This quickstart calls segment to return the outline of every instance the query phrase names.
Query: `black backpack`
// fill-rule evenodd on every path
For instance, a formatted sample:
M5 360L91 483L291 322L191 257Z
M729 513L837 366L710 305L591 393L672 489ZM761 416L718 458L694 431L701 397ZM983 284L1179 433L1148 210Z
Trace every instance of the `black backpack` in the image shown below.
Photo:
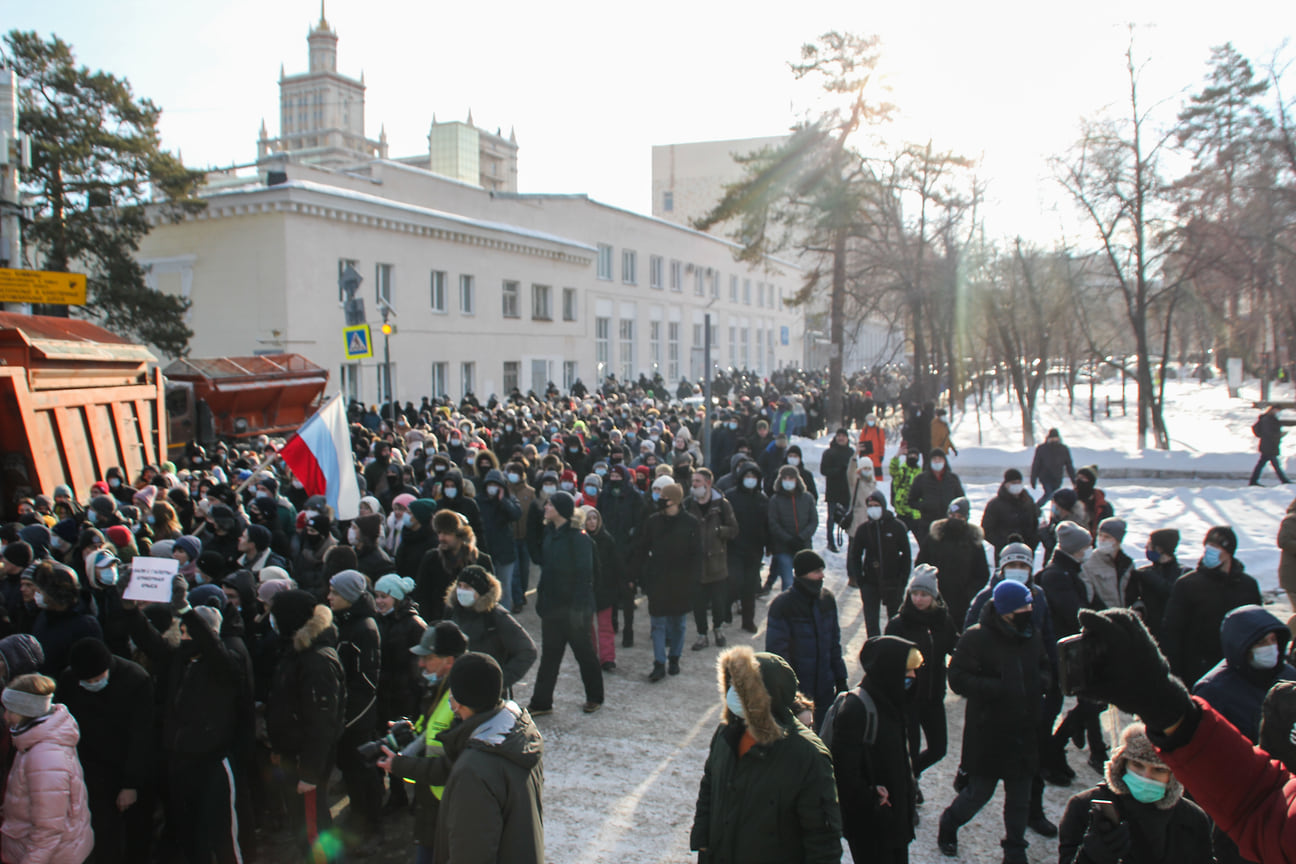
M843 691L837 695L825 715L820 731L820 739L831 751L834 734L834 727L838 713L847 699L854 698L863 703L866 715L863 739L865 744L871 746L876 742L878 726L878 716L876 706L870 694L861 685L854 690Z

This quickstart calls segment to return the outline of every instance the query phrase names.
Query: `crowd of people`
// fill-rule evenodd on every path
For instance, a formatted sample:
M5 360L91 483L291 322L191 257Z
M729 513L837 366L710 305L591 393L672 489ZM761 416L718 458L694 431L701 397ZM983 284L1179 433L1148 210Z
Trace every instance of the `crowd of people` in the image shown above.
M1235 825L1187 800L1159 738L1173 723L1128 728L1110 753L1099 721L1105 700L1086 693L1064 717L1057 639L1079 633L1090 610L1131 609L1163 646L1171 669L1199 695L1170 720L1212 730L1217 715L1291 765L1275 737L1291 734L1293 688L1288 627L1264 609L1227 525L1210 529L1195 568L1178 563L1179 533L1168 527L1146 538L1147 567L1135 568L1124 524L1098 484L1097 466L1074 467L1056 429L1036 453L1027 491L1022 472L1010 467L978 523L952 462L958 452L941 408L912 400L893 369L848 380L847 416L813 472L797 440L823 431L824 378L790 371L765 380L738 373L720 382L711 429L691 392L664 393L656 381L493 399L352 408L351 442L362 496L357 514L340 514L290 471L270 438L186 449L184 456L129 477L114 467L83 496L63 485L17 502L18 521L1 526L0 676L5 717L0 754L7 769L0 860L12 862L244 861L267 831L287 831L300 857L363 856L384 834L390 812L412 809L416 862L543 862L543 738L533 719L562 709L554 695L567 648L576 659L587 715L602 709L606 673L642 674L645 687L669 688L691 654L718 647L723 717L705 766L690 843L704 861L838 861L843 838L858 860L905 861L923 801L921 775L947 755L946 689L967 698L957 795L933 824L943 853L957 854L958 832L1005 783L1004 862L1025 862L1026 830L1058 839L1062 862L1227 860ZM857 687L848 682L836 597L824 586L825 558L844 551L850 586L861 592L867 635ZM1071 799L1059 830L1042 807L1044 784L1072 785L1066 746L1083 749L1106 782ZM170 602L141 604L125 597L139 557L177 561ZM651 641L652 667L626 671L616 654L642 637ZM337 773L350 802L335 825L328 790ZM756 635L764 624L765 651L729 643L736 631ZM529 606L538 618L539 646L518 619ZM761 620L758 600L779 585ZM1269 847L1242 837L1244 853Z

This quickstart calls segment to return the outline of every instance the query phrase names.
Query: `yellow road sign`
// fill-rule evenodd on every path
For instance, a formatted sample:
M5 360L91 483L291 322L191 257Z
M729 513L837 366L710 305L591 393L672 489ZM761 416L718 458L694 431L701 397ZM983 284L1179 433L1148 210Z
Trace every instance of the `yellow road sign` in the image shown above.
M373 345L370 327L367 323L344 328L343 333L345 345L345 355L348 360L366 359L373 357Z
M0 268L0 302L85 305L87 294L87 280L85 274Z

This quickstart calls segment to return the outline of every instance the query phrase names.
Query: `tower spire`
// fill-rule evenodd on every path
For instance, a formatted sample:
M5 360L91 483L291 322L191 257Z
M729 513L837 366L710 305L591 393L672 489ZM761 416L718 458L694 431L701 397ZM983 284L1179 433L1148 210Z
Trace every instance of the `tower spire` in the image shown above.
M320 29L327 30L328 26L325 11L325 0L321 0L320 25Z

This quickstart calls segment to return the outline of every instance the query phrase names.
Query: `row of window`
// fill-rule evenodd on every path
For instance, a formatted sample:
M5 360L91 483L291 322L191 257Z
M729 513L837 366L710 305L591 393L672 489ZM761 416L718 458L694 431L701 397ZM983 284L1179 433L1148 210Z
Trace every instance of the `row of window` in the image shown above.
M695 296L708 296L718 300L721 296L722 275L718 269L703 266L672 259L669 263L669 285L672 292L683 292L686 276L690 276ZM784 304L783 288L772 284L758 281L755 285L755 304L761 307L776 308L776 290L778 307ZM736 275L729 275L729 302L753 305L753 283L751 279L741 279ZM610 244L598 244L597 277L603 281L613 281L614 250ZM623 249L621 256L621 280L623 284L637 285L639 280L636 250ZM659 255L650 255L648 271L649 287L655 290L664 290L664 278L667 272L665 259Z
M554 381L554 361L544 358L537 358L530 361L527 380L523 380L523 364L519 361L502 361L501 397L516 388L543 393L550 382ZM476 393L478 381L476 363L471 361L459 362L458 393L451 391L451 362L437 361L431 364L430 386L426 394L435 399L444 396L461 398L469 392ZM342 392L350 399L360 400L367 395L361 392L360 363L342 364L340 380ZM375 368L376 380L375 398L379 401L389 401L391 392L391 382L388 377L389 366L379 363ZM578 378L578 364L574 361L562 361L561 387L568 391ZM399 377L394 362L390 367L393 377Z
M623 318L618 321L618 365L612 366L611 337L611 318L600 316L595 318L595 357L599 380L614 372L622 381L637 378L635 339L636 320ZM775 334L773 329L738 327L732 324L729 328L729 366L747 368L756 368L760 371L774 364ZM673 381L680 377L680 322L648 321L649 333L649 368L652 373L663 372L668 380ZM690 377L699 377L705 364L704 325L696 322L693 326L693 338ZM719 365L718 324L711 325L712 362ZM666 326L666 360L663 366L662 339L663 322ZM754 357L750 349L754 340Z

